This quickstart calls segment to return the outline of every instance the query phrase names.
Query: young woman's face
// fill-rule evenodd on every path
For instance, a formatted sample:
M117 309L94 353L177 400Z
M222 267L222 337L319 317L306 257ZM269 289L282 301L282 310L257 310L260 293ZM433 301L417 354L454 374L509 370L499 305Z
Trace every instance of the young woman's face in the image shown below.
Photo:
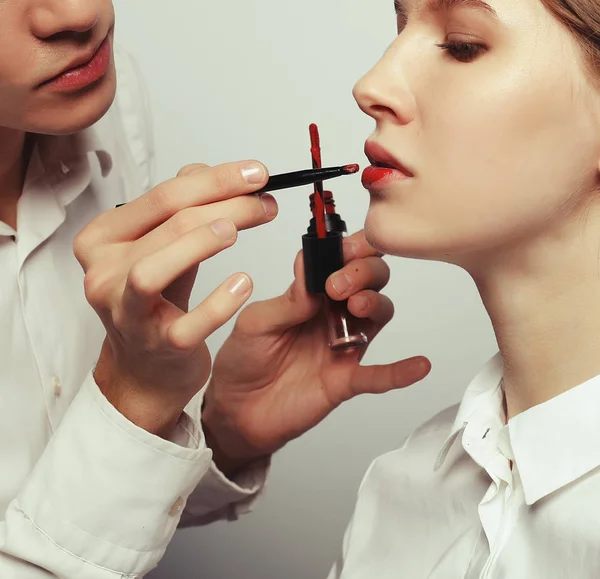
M75 132L91 125L105 113L112 103L116 88L116 79L112 54L112 35L114 20L112 0L0 0L0 127L46 134L65 134ZM78 71L52 83L57 76L76 65L83 64L92 59L84 72Z
M405 168L408 178L399 171L367 170L364 181L372 196L366 225L367 235L372 244L388 254L459 262L550 233L554 236L565 220L577 218L597 184L600 149L599 99L587 76L575 40L545 9L539 0L401 0L397 3L399 35L379 63L355 86L355 96L362 110L376 120L376 130L366 149L372 161Z

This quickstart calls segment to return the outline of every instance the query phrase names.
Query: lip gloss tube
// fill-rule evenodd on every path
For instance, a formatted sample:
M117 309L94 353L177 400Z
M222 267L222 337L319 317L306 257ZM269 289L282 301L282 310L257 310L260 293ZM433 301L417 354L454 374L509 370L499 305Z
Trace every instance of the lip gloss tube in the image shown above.
M328 231L326 238L318 238L315 227L312 223L307 233L303 236L304 266L307 292L324 295L326 316L328 324L329 346L333 351L340 351L353 349L368 344L368 339L365 333L357 330L358 320L348 312L347 301L335 301L326 295L325 284L329 276L343 268L344 264L343 251L343 233L339 231Z

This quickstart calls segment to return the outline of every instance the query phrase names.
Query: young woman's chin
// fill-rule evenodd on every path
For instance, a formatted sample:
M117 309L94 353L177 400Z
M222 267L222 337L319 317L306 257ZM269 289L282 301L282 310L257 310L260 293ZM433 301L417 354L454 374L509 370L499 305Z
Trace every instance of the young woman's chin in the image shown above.
M116 73L113 66L105 76L94 84L87 88L73 93L52 93L40 94L40 100L35 106L31 107L34 112L26 121L26 131L33 133L52 135L63 135L76 133L90 127L103 117L110 108L114 100L116 92Z
M445 248L436 247L433 239L423 231L417 231L413 224L409 224L405 216L394 216L394 212L381 206L369 210L365 223L365 235L370 245L387 255L419 259L430 259L435 260L443 257Z
M495 252L498 239L493 239L493 235L480 231L471 231L470 234L459 228L445 229L445 223L434 223L434 215L431 222L411 218L404 212L398 213L391 208L379 204L370 208L365 223L365 235L370 245L387 255L409 258L450 263L464 267L476 260L479 253Z

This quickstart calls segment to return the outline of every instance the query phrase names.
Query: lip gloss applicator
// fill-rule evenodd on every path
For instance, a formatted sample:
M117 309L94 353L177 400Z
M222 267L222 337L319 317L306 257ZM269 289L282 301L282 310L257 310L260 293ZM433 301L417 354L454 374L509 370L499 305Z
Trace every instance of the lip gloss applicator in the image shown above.
M329 276L344 267L343 248L343 236L346 231L346 225L336 211L332 192L323 190L323 181L315 182L315 191L310 197L312 217L307 233L302 238L303 243L304 265L307 292L324 295L329 334L329 345L332 351L348 350L368 344L368 338L364 333L354 330L358 320L348 312L347 301L334 301L326 295L325 284ZM321 153L318 126L313 123L310 128L312 162L314 170L321 167Z

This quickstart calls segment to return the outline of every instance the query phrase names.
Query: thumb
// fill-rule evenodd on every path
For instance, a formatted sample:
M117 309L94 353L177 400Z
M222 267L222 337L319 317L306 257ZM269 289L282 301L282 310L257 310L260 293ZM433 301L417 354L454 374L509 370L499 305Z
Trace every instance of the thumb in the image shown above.
M358 366L355 371L350 381L348 399L361 394L381 394L392 390L404 388L424 379L429 373L431 369L431 364L429 360L421 355L391 364L376 366Z
M251 304L241 313L238 319L238 328L246 333L260 334L286 330L308 321L314 317L321 309L323 297L308 293L306 289L303 262L303 253L299 252L294 263L294 281L284 294L272 299Z

